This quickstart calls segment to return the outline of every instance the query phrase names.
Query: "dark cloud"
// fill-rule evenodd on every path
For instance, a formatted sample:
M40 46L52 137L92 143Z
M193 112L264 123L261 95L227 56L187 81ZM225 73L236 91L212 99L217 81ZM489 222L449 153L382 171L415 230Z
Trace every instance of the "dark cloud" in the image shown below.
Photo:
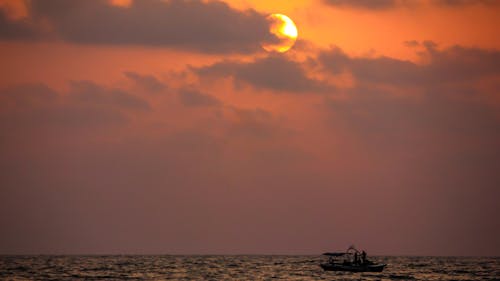
M342 8L367 9L365 10L383 10L390 9L398 7L411 7L420 5L424 4L424 1L412 0L323 0L323 2L330 6ZM470 5L479 5L496 6L500 6L499 2L495 0L434 0L429 2L433 5L455 7Z
M43 84L19 84L0 90L0 113L2 117L0 123L1 131L5 132L24 131L29 132L35 128L49 132L53 129L91 129L127 124L129 113L149 111L151 106L145 101L120 89L109 89L89 81L77 81L72 83L69 92L62 94L57 92Z
M44 84L38 83L27 83L25 84L20 84L2 89L1 91L0 98L2 101L2 105L12 108L18 107L29 106L44 105L54 103L59 97L57 93L53 90Z
M147 91L154 92L162 91L162 90L166 89L166 85L161 82L155 77L152 75L142 75L135 72L128 71L123 74L128 78L134 81L137 85L141 87Z
M496 50L489 50L456 46L444 49L437 49L436 44L432 42L424 42L425 51L421 53L429 62L422 65L414 63L410 61L401 60L383 56L374 58L356 57L350 57L341 50L337 48L322 52L318 55L318 60L325 70L334 74L337 74L343 71L349 71L358 79L363 82L376 83L380 83L403 86L436 84L448 82L458 82L473 81L481 77L490 77L500 74L500 52Z
M150 110L151 108L148 102L121 89L109 89L96 84L90 81L72 81L71 86L72 90L71 97L78 102L82 104L89 104L103 106L123 108L139 110Z
M420 42L419 42L415 40L409 40L402 43L404 44L404 45L408 47L416 47L420 46Z
M253 10L239 11L220 1L165 1L155 0L133 1L131 6L126 8L113 6L104 0L89 1L83 0L68 1L60 0L35 0L30 2L30 10L33 20L42 22L50 26L55 36L69 42L88 44L160 46L185 49L208 53L248 53L261 50L260 43L264 41L272 41L277 39L268 33L268 24L265 16ZM5 24L5 20L0 18L3 24L0 29L4 35L3 39L13 39L22 37L31 36L30 32L38 32L17 22Z
M230 120L234 120L230 124L228 130L229 134L233 136L246 138L250 137L263 138L269 138L275 136L279 132L279 128L274 119L274 116L269 112L260 108L251 109L231 108L231 115Z
M426 74L421 67L409 61L404 61L388 57L369 58L359 57L350 57L337 47L328 51L323 52L318 55L318 60L325 70L334 74L338 74L344 71L350 71L356 78L366 82L379 83L389 83L399 85L405 85L420 82Z
M41 31L39 31L33 23L26 19L15 20L7 18L7 11L6 11L0 7L0 39L8 40L29 39L35 39L41 37Z
M220 100L213 96L193 89L182 89L179 93L179 97L182 103L186 106L196 107L199 106L218 106L223 104Z
M496 108L477 98L477 90L471 89L464 89L460 86L449 88L436 87L432 88L422 85L420 90L425 93L417 100L413 99L407 96L396 96L390 92L367 86L359 86L348 90L349 100L330 100L328 104L337 117L342 117L336 121L342 122L346 121L345 125L360 134L367 139L383 138L389 144L403 140L399 137L408 134L421 134L429 136L440 135L462 137L475 135L480 139L496 138L500 140L500 116L496 116Z
M435 3L439 4L437 5L449 6L453 7L453 6L457 7L467 5L479 5L496 6L500 6L500 2L496 0L436 0Z
M348 7L353 8L370 9L377 10L386 9L394 7L397 3L399 1L395 0L324 0L324 4L325 3L332 6L339 7Z
M434 42L422 42L425 49L421 54L427 61L424 65L388 57L352 57L337 49L321 53L318 58L319 64L332 74L336 74L345 71L352 73L356 80L356 86L345 91L349 98L335 100L328 103L338 125L344 127L357 134L359 138L372 141L376 146L405 147L418 140L426 139L431 146L433 142L440 144L449 142L454 144L449 146L457 148L457 143L464 147L471 149L469 141L500 140L500 117L497 113L498 109L489 100L489 91L496 91L491 88L477 86L486 79L497 79L500 74L500 51L455 46L439 50ZM495 147L487 147L485 151L499 152ZM394 94L394 87L398 88L397 92L408 92L408 94Z
M302 63L290 60L282 56L269 56L250 62L226 61L216 63L212 65L193 69L197 74L203 77L232 77L236 84L247 84L257 89L266 89L275 90L280 92L295 93L320 92L332 90L332 86L318 80L308 77Z

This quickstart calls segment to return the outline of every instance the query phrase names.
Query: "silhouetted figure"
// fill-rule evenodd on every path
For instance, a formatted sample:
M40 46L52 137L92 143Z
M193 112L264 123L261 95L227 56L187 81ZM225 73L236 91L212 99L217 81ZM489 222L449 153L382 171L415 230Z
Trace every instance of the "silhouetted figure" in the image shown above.
M359 264L359 257L357 252L355 252L354 257L354 263L355 265Z
M361 256L361 260L362 264L367 264L367 255L365 251L363 249Z
M329 263L332 264L334 263L334 261L333 257L329 257Z

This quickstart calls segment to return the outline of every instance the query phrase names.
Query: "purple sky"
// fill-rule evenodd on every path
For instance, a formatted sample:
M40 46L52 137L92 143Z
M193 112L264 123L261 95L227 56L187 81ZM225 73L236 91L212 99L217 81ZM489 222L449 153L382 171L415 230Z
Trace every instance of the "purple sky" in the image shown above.
M408 255L500 255L500 44L497 34L499 5L494 2L436 1L407 7L398 1L289 1L278 10L292 17L299 29L299 42L285 54L265 53L259 43L277 39L268 34L266 16L277 9L276 3L256 1L201 2L193 1L132 1L123 6L107 1L34 0L27 2L0 1L0 220L0 254L319 254L326 251L345 250L351 243L371 254ZM470 26L463 28L464 19L469 19Z

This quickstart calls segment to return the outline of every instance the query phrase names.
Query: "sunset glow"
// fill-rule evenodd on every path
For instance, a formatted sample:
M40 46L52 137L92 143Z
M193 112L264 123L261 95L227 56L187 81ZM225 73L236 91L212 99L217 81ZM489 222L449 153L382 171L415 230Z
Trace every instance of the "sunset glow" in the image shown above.
M500 1L416 1L292 0L288 1L246 0L102 0L0 0L0 255L33 253L116 254L314 254L356 243L366 248L371 254L432 255L500 255L500 226L497 222L500 211L500 89Z
M273 14L267 17L271 25L269 30L271 34L275 35L279 39L279 43L267 44L263 44L263 48L267 51L274 51L283 53L289 50L294 44L298 36L298 32L296 27L294 23L290 18L285 15L279 14Z

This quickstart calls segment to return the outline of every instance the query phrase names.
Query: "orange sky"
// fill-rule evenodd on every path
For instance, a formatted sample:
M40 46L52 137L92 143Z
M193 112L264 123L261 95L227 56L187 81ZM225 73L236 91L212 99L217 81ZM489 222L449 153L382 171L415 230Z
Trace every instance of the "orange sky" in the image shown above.
M431 40L443 47L455 45L493 49L500 47L500 37L494 36L498 23L498 6L474 5L465 5L461 7L440 7L421 1L410 7L400 7L374 12L370 10L328 7L320 1L227 1L229 5L242 10L251 8L266 14L277 12L287 14L295 21L299 29L299 39L304 41L314 49L338 46L348 53L359 56L384 56L421 62L414 49L404 45L405 41L417 40L418 41ZM213 56L207 57L201 54L143 46L124 47L102 46L82 46L60 42L35 43L29 42L8 41L0 43L3 64L1 81L5 84L33 79L60 84L69 79L101 79L109 81L111 77L115 80L120 77L120 72L129 69L133 69L154 73L167 72L173 69L181 70L187 65L197 65L218 60ZM23 0L1 0L0 5L11 20L22 19L28 14ZM300 56L302 51L293 49L292 54ZM49 60L53 66L49 70L46 66ZM98 69L94 68L97 60L101 66ZM182 60L168 58L183 56ZM103 75L100 71L108 73Z
M388 6L366 6L367 1L86 1L0 0L0 153L6 155L0 163L4 171L0 173L0 229L11 229L0 240L0 253L75 253L79 252L196 253L314 253L357 243L378 254L498 255L500 228L494 217L498 212L499 178L494 168L500 161L498 146L500 121L499 18L500 5L494 2L394 1ZM299 42L284 54L267 53L258 46L267 38L265 17L271 13L287 14L298 26ZM76 230L88 228L97 234L106 222L104 218L116 220L117 228L105 226L106 247ZM331 204L356 211L327 216ZM130 231L123 244L111 241L120 229ZM58 214L45 224L40 222L39 211L47 215ZM27 225L13 224L14 213L22 217ZM40 238L30 242L26 231L40 233ZM157 226L149 218L168 218ZM120 214L122 203L134 206ZM363 220L363 227L348 223ZM60 234L55 238L47 234L57 230ZM463 234L445 242L458 231ZM71 245L83 240L80 248ZM385 237L381 243L375 236Z

